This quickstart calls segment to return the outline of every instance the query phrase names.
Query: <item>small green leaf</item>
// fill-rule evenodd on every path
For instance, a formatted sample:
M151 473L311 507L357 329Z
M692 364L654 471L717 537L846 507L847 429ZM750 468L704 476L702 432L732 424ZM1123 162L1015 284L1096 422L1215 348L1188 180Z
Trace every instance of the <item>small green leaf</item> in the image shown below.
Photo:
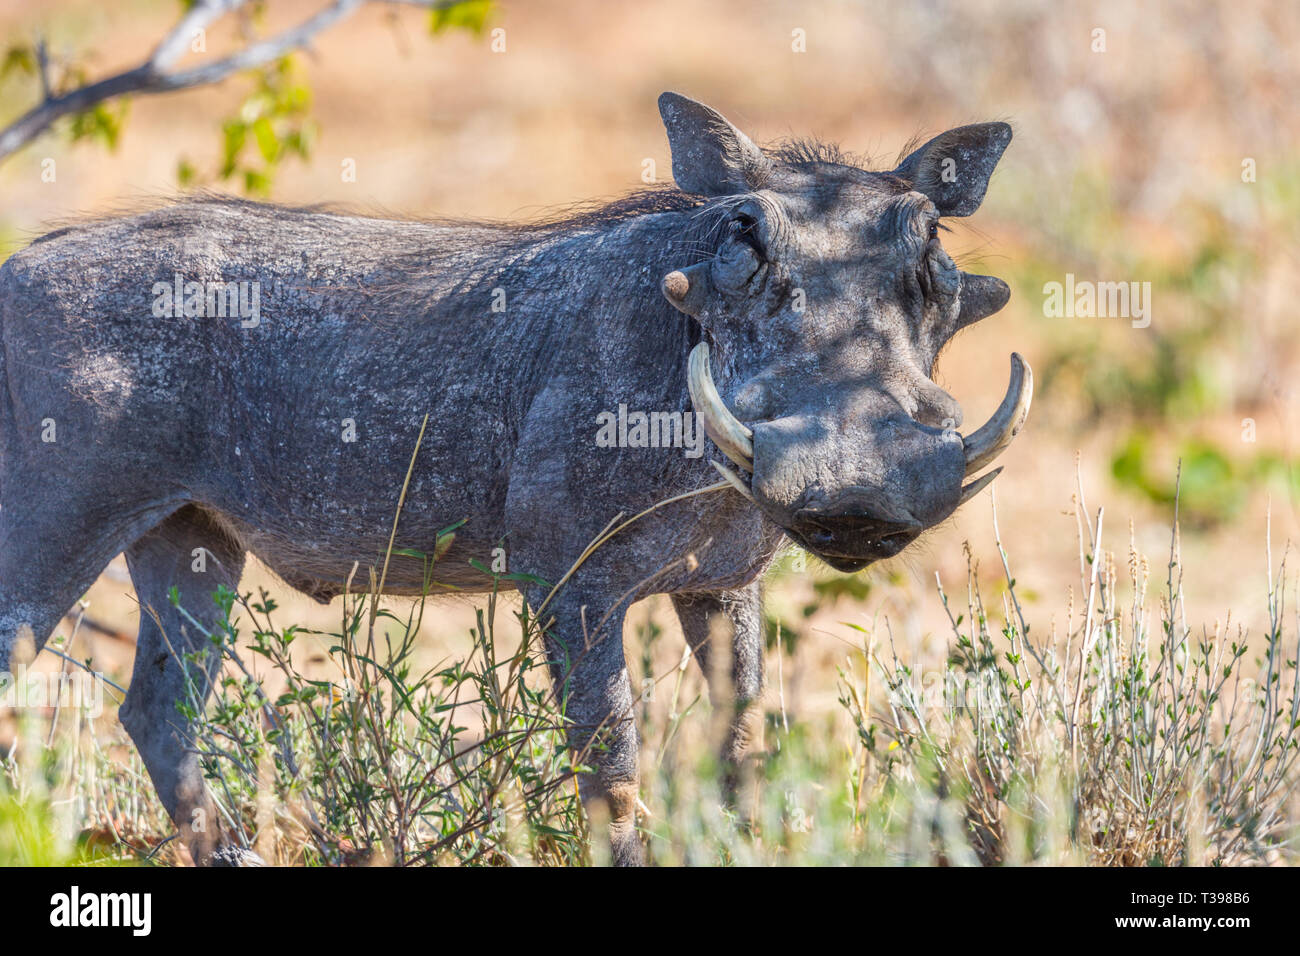
M430 32L436 34L451 29L465 29L475 33L482 33L486 26L487 19L492 10L492 0L464 0L449 7L433 9L430 16Z
M253 125L253 132L260 152L264 160L269 164L273 164L278 160L281 149L281 145L271 122L267 117L263 116L255 121Z

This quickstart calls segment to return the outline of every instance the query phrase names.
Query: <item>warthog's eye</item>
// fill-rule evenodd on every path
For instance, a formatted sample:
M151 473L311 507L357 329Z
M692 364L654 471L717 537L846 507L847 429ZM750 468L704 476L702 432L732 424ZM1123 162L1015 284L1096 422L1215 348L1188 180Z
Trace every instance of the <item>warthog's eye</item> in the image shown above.
M936 220L931 220L929 225L928 236L928 240L934 241L933 240L937 239L939 226L937 218Z
M734 217L728 224L728 233L730 238L748 244L761 259L766 258L757 229L757 220L749 215L742 213Z

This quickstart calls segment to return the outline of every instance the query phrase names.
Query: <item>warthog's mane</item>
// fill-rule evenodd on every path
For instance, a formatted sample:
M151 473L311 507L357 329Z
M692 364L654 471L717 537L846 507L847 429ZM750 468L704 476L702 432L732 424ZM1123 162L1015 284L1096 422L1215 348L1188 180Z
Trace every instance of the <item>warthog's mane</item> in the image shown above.
M601 229L637 217L659 213L687 211L706 205L707 199L682 192L670 184L652 184L611 200L587 200L545 208L533 218L509 219L415 215L394 211L374 203L362 205L333 201L298 204L253 199L229 195L216 190L200 189L176 196L151 195L116 202L91 212L77 213L46 219L40 227L26 231L23 238L32 245L53 239L68 232L117 219L182 207L222 207L254 216L321 215L438 227L479 229L496 233L500 241L533 240L555 233Z
M821 165L832 165L852 167L863 171L874 172L873 164L867 156L845 151L837 144L813 138L793 138L764 148L765 155L774 160L797 169L806 169Z
M321 234L347 240L347 222L413 226L409 233L396 228L383 242L386 266L368 275L363 286L339 291L377 322L400 321L440 312L448 295L465 295L478 299L500 288L512 296L545 290L571 278L574 266L584 261L593 249L622 249L618 273L593 274L593 281L604 284L609 302L630 291L634 261L664 272L692 265L717 253L732 209L743 196L704 197L684 192L669 182L643 186L621 197L549 207L532 217L510 220L409 215L370 204L366 207L334 202L299 204L264 202L200 189L177 197L142 196L98 211L47 223L50 231L31 240L35 245L75 230L126 217L140 217L142 228L188 226L201 230L213 221L206 212L229 211L251 222L322 216ZM780 141L763 149L775 164L789 169L816 171L833 165L871 171L866 162L831 143L810 139ZM607 237L626 226L636 229L635 240L611 245ZM663 322L675 327L678 316L664 309Z
M477 229L494 234L497 241L505 245L573 232L604 229L641 216L715 208L726 209L728 197L713 200L681 191L672 183L659 183L641 187L613 199L594 199L546 207L533 217L508 219L414 215L393 210L375 203L355 204L335 201L301 204L256 200L202 188L177 196L143 195L113 203L92 212L74 213L45 220L41 227L20 234L27 244L41 243L72 230L114 219L145 214L179 206L220 206L253 215L315 214L442 227ZM875 172L869 158L842 150L837 144L810 138L784 140L763 147L763 151L777 163L797 169L810 170L823 165L845 166ZM707 233L709 224L691 229L695 233Z

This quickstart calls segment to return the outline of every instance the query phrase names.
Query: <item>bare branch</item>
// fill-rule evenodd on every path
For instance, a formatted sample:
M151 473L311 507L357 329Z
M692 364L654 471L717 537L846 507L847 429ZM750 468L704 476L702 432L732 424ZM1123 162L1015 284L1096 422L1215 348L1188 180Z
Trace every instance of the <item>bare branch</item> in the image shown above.
M100 103L123 95L167 93L215 83L237 72L259 67L307 44L317 34L350 15L367 2L387 2L438 10L451 6L458 0L335 0L308 20L275 36L250 46L210 64L170 74L167 69L187 51L199 30L244 5L248 0L198 0L159 44L147 61L132 69L54 97L49 89L43 41L38 49L44 96L43 101L0 132L0 161L28 143L62 117L87 110Z
M335 0L335 2L295 28L287 30L275 37L252 45L217 62L190 70L160 77L161 91L177 90L217 82L232 73L262 65L306 44L313 36L351 14L368 0Z
M45 102L52 98L52 89L49 70L49 60L48 47L45 39L42 35L38 40L36 50L37 67L42 91L42 97Z
M248 0L198 0L194 5L157 47L147 63L154 71L161 72L173 64L197 38L198 34L220 17L245 5Z

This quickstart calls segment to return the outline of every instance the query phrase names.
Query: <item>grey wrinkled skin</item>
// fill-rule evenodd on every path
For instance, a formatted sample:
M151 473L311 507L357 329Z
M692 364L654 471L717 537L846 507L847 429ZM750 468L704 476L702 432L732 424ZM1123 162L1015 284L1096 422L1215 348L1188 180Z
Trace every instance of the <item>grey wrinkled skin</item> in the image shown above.
M429 552L439 530L465 519L437 572L439 582L474 591L490 583L468 563L504 546L510 570L556 583L611 518L717 482L709 457L690 459L678 448L597 448L597 414L619 408L688 412L687 355L701 339L710 342L718 391L754 433L754 501L731 490L688 498L647 515L593 554L548 604L548 650L579 748L602 723L608 737L580 791L607 811L615 863L638 863L642 850L634 827L638 746L621 638L627 604L653 593L670 593L716 699L735 710L724 756L737 767L756 732L762 677L759 578L787 534L844 571L890 556L956 508L963 474L959 405L928 378L939 350L958 329L1001 308L1009 292L999 280L959 273L932 232L938 217L973 213L1011 133L1004 123L962 127L926 143L892 172L865 172L818 145L761 150L710 108L669 93L660 98L678 189L653 189L578 217L529 225L393 221L211 198L59 230L13 255L0 270L0 662L28 626L39 646L112 557L124 550L143 610L134 675L121 717L196 860L218 863L238 858L220 830L175 707L184 679L174 652L204 651L206 640L170 606L168 589L204 624L217 614L210 592L236 582L251 551L293 586L325 602L342 591L354 563L378 565L422 419L429 414L394 545ZM237 318L153 316L154 285L184 279L260 282L260 324L245 329ZM423 563L395 555L387 576L391 594L419 593ZM692 294L671 304L659 290L665 274L690 267ZM711 634L729 636L725 666L709 666ZM535 608L548 589L526 586L523 597ZM344 419L354 420L357 441L342 441Z

